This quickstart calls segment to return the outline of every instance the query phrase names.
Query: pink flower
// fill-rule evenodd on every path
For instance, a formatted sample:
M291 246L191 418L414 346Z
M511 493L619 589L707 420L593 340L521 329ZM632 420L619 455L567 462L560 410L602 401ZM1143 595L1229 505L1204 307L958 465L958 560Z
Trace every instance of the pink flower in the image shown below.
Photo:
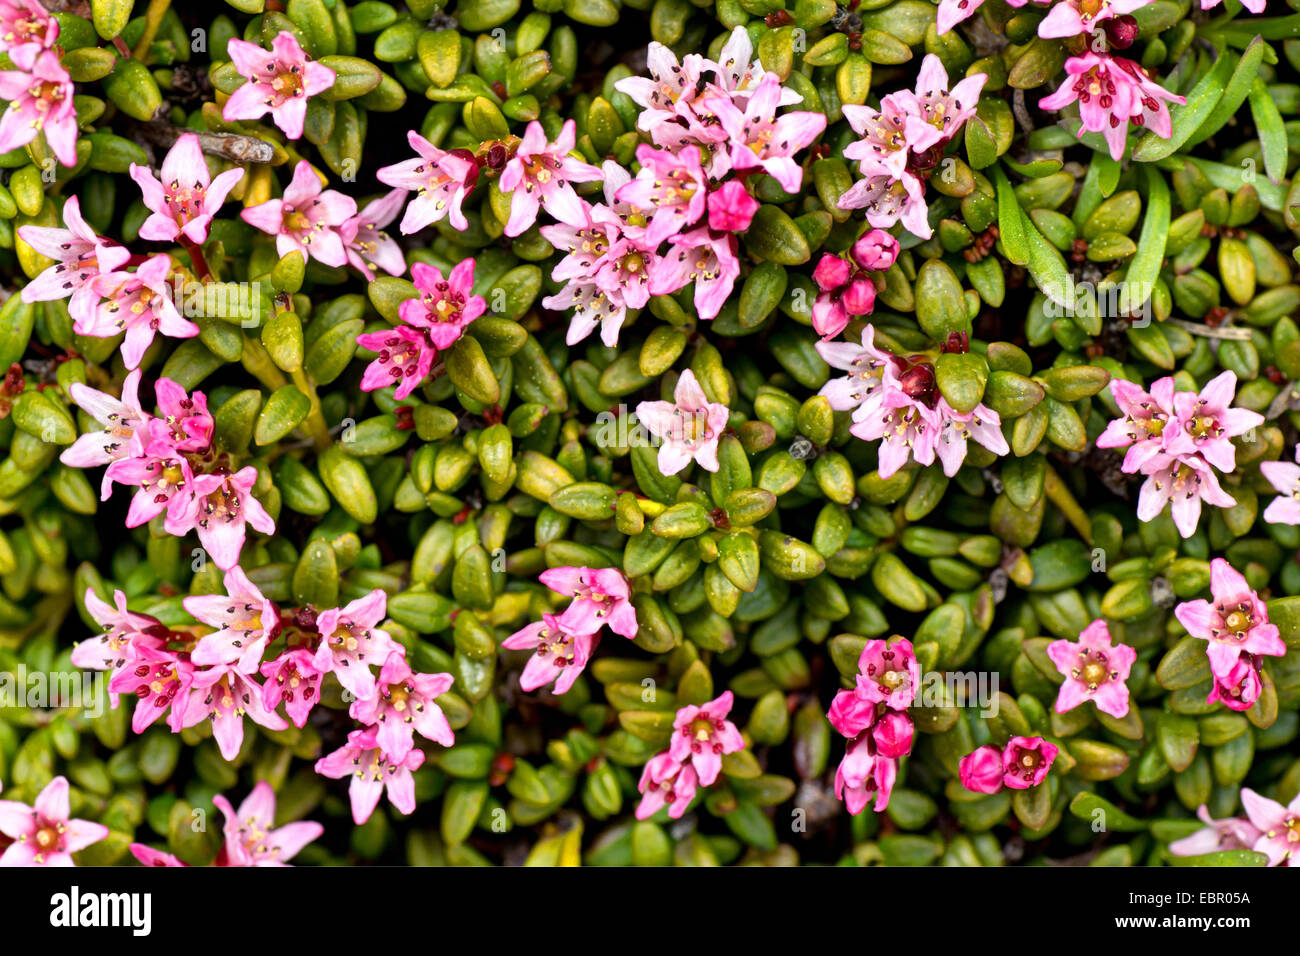
M74 866L72 854L104 839L109 835L109 828L99 823L70 818L69 784L64 776L56 776L37 795L33 806L10 800L0 801L0 831L13 841L0 857L0 866L9 867L44 866Z
M626 312L626 305L617 294L602 289L593 282L579 282L571 280L555 295L543 298L541 303L544 308L560 312L571 311L572 315L566 337L566 344L572 346L584 340L599 326L601 341L608 347L616 347Z
M78 197L70 196L63 205L62 215L67 229L29 225L18 228L18 235L38 252L57 261L24 286L21 293L24 302L48 301L71 297L68 310L74 317L92 314L99 299L92 287L93 280L102 273L117 271L130 259L130 253L125 247L96 235L80 214Z
M8 54L11 61L21 70L30 70L40 53L55 46L59 33L59 24L37 0L0 0L0 51Z
M138 369L129 373L124 380L120 399L80 383L72 383L68 390L70 399L104 427L102 431L85 433L60 454L60 461L67 466L82 468L92 467L143 454L143 446L147 431L144 427L153 416L143 410L138 401L138 387L142 372ZM106 501L110 494L112 480L106 473L102 480L101 498Z
M727 719L734 701L732 692L728 690L713 700L700 706L690 705L678 709L674 722L674 728L669 753L676 762L693 765L701 786L710 786L715 782L722 766L722 756L744 749L745 743L736 725Z
M1222 489L1214 472L1199 456L1173 457L1162 454L1147 461L1142 468L1142 473L1148 477L1140 492L1137 513L1139 520L1150 521L1163 511L1165 505L1171 502L1171 514L1180 534L1185 538L1194 534L1200 517L1202 501L1219 507L1232 508L1237 502Z
M132 645L136 655L129 667L121 669L109 680L109 690L113 693L133 693L137 698L132 721L133 732L139 734L170 710L168 725L175 733L183 729L186 699L193 682L195 671L187 656L165 649L160 640L154 647L137 641Z
M611 301L627 307L642 308L647 304L649 297L649 278L656 268L660 258L652 249L646 250L623 234L621 220L605 207L589 207L584 205L589 224L581 228L565 224L541 227L542 234L554 248L567 254L551 272L552 278L579 286L592 284L609 295Z
M272 49L269 53L259 45L239 39L229 40L228 52L237 72L248 81L230 96L221 112L225 121L255 120L270 112L273 121L290 140L299 139L303 133L308 99L332 87L336 79L335 71L311 60L292 33L282 30L272 42Z
M355 200L335 190L323 190L321 179L306 160L300 160L295 168L292 180L280 199L273 199L245 209L240 214L244 220L259 229L276 237L277 251L282 258L296 250L306 258L314 258L327 266L344 266L349 259L338 228L357 213Z
M249 465L235 473L219 472L198 475L193 478L192 493L178 510L169 508L165 526L169 534L183 535L195 528L202 545L220 569L228 570L236 565L246 539L246 526L267 535L275 532L275 523L251 491L258 474L256 467Z
M894 710L904 710L912 704L921 681L920 667L909 640L901 638L890 643L878 638L867 641L859 658L859 673L856 679L856 693L865 700L883 704Z
M766 73L749 99L743 112L727 97L712 97L705 104L718 118L729 137L731 167L738 171L760 169L773 177L788 194L798 194L802 184L802 168L792 158L795 153L810 145L826 127L826 118L823 113L803 111L775 116L783 89L780 79L775 73Z
M469 226L462 210L463 201L475 187L480 172L471 155L462 155L465 151L444 151L435 146L413 130L407 132L408 143L417 154L416 158L378 169L375 177L384 184L415 192L416 196L407 207L399 227L403 235L413 234L445 217L456 230L465 231Z
M652 134L658 127L691 116L691 104L698 95L702 71L708 62L698 54L687 54L680 63L670 48L653 40L647 48L647 67L650 77L633 76L617 81L615 88L629 97L643 109L637 120L638 128Z
M638 176L619 189L615 197L621 202L630 203L641 209L653 211L641 242L645 247L652 248L672 236L677 236L700 220L705 214L709 195L704 171L701 166L699 148L687 145L679 154L642 143L637 149L637 159L642 168Z
M635 609L629 599L630 591L626 577L619 570L564 566L548 569L539 576L540 582L557 593L575 597L559 620L568 632L578 634L594 634L606 625L615 633L630 639L636 638L638 627Z
M402 654L390 654L381 668L377 685L378 691L371 699L353 701L349 714L365 726L378 726L376 741L381 749L396 760L403 760L414 747L415 732L448 748L454 744L454 735L445 715L436 700L451 688L454 679L450 673L413 673Z
M1130 60L1088 52L1080 56L1068 58L1065 64L1067 79L1055 93L1039 101L1039 107L1048 110L1059 110L1077 101L1083 130L1102 133L1108 143L1112 159L1119 160L1124 154L1130 118L1139 126L1149 126L1157 136L1167 139L1172 135L1171 117L1165 102L1186 103L1184 98L1171 93L1152 81L1144 68Z
M708 225L713 232L743 232L747 230L760 205L746 190L743 184L735 180L729 180L707 195Z
M1149 4L1152 0L1063 0L1054 5L1048 14L1039 24L1038 35L1044 38L1065 38L1083 34L1089 34L1099 29L1098 25L1116 16L1129 14Z
M1267 0L1242 0L1243 6L1252 13L1264 13ZM1200 6L1203 10L1212 8L1220 4L1223 0L1201 0Z
M936 454L942 464L945 475L951 477L955 475L965 461L969 438L999 456L1010 454L1010 448L1001 429L1001 421L997 413L980 402L971 413L957 413L941 396L936 404L936 411L940 420L940 429L936 447Z
M241 804L237 813L224 795L214 795L213 802L225 818L223 832L225 839L224 851L229 866L282 866L305 846L319 837L324 831L322 824L306 821L290 823L278 828L273 828L276 803L274 790L266 781L259 781L250 794Z
M189 866L172 854L138 843L132 843L129 847L130 852L143 866L152 867L184 867Z
M919 464L928 465L934 461L943 421L936 411L917 401L900 387L898 379L888 374L882 379L884 387L877 401L860 406L854 413L854 424L849 427L852 434L866 441L880 441L878 456L878 470L881 478L889 478L905 465L910 458Z
M961 784L968 791L985 794L995 794L1003 788L1003 754L997 747L985 744L961 759L959 763L959 776Z
M339 608L322 611L317 618L316 626L321 639L312 665L322 673L333 672L343 687L359 700L374 698L377 691L374 676L369 669L372 664L381 666L392 653L404 654L404 650L394 642L389 634L377 626L386 616L386 593L381 589L375 589L365 596Z
M401 325L386 331L365 333L357 336L357 345L376 353L376 357L366 368L360 384L361 390L370 391L385 388L396 383L394 397L398 400L404 399L426 379L438 354L432 343L427 329Z
M1206 824L1205 828L1187 837L1169 844L1169 851L1177 856L1197 856L1209 853L1230 850L1251 849L1261 836L1259 830L1247 820L1232 818L1216 821L1210 815L1206 806L1201 804L1197 812L1198 818Z
M120 589L113 592L114 605L102 601L89 586L84 593L84 603L87 611L103 630L98 636L79 642L72 652L71 663L78 668L110 672L110 680L134 664L140 647L156 649L162 646L162 641L151 633L160 623L153 618L128 611L126 595ZM114 691L111 695L111 704L116 708L119 698Z
M889 269L897 259L900 251L900 245L897 239L888 233L878 229L870 229L857 239L851 249L851 258L861 269L873 271L883 271Z
M925 120L916 104L914 95L906 90L897 95L891 94L882 99L880 111L863 105L845 104L843 108L844 117L861 139L843 148L843 155L847 159L860 161L860 172L868 176L883 174L894 179L901 179L906 173L910 153L914 148L919 152L935 144L935 131ZM843 196L840 202L841 208L855 208L845 206Z
M936 30L940 36L952 30L955 25L973 16L985 0L940 0L937 16ZM1023 0L1018 3L1013 0L1007 0L1014 6L1022 6Z
M682 372L675 387L673 402L659 401L638 403L635 414L639 422L662 441L658 455L658 466L664 476L676 475L694 461L707 471L718 472L717 445L731 413L725 404L709 402L692 371L688 369Z
M888 173L872 173L857 182L838 199L840 209L865 209L868 223L875 228L888 228L899 222L911 233L922 239L929 239L934 231L928 222L928 210L924 197L924 187L919 179L908 171L896 177Z
M315 667L315 655L305 648L295 647L284 651L277 657L260 665L260 672L266 679L262 687L264 705L269 710L275 710L283 700L288 715L294 726L301 728L305 725L308 716L319 700L319 684L324 672Z
M874 811L881 812L887 807L897 775L898 764L897 760L885 757L876 752L874 741L871 735L863 734L850 742L835 775L835 791L837 798L843 799L851 815L860 814L875 795Z
M1251 824L1261 832L1252 847L1254 851L1266 854L1270 866L1300 866L1300 809L1300 796L1295 797L1287 807L1263 796L1248 788L1241 788L1242 803Z
M1123 416L1110 422L1095 443L1101 448L1129 448L1122 465L1122 470L1127 473L1134 473L1165 449L1166 429L1174 420L1175 381L1172 376L1159 379L1153 385L1149 394L1139 386L1120 378L1113 378L1109 384L1109 389Z
M837 693L827 714L828 720L837 731L847 738L854 738L872 726L876 717L877 703L859 694L854 690L842 690Z
M1175 609L1175 616L1191 636L1208 641L1207 653L1213 673L1226 676L1242 653L1275 656L1285 655L1286 649L1277 626L1269 622L1267 606L1250 587L1243 575L1235 570L1223 558L1215 558L1211 563L1211 590L1213 602L1202 600L1182 602Z
M525 666L520 678L520 689L529 692L553 682L552 694L561 695L568 691L586 666L599 640L598 632L578 633L570 629L562 619L549 614L543 614L543 620L529 624L502 641L502 647L514 650L533 650L533 654Z
M132 273L118 271L102 273L92 280L92 290L104 299L89 316L74 316L74 330L80 334L103 338L112 337L124 331L126 335L121 347L123 362L128 369L136 369L157 333L176 338L190 338L199 335L199 327L181 316L173 301L173 290L168 280L171 274L171 258L164 253L147 260Z
M425 330L432 345L438 349L446 349L461 337L465 328L486 311L486 302L481 296L472 294L475 260L471 258L460 261L451 271L445 281L440 269L423 263L416 263L412 268L412 277L416 288L421 294L418 298L405 300L399 307L399 317L411 326Z
M1260 464L1260 472L1269 483L1280 493L1280 497L1274 498L1267 507L1263 515L1265 522L1294 525L1300 523L1300 464L1280 461L1268 461ZM1297 445L1295 452L1297 462L1300 462L1300 445Z
M194 477L188 456L177 453L175 447L165 436L170 434L167 425L151 418L143 431L146 437L142 453L114 461L106 470L104 480L138 488L131 502L125 522L127 528L137 527L150 521L166 510L172 522L183 521L183 530L169 532L180 535L189 531L194 526L186 517L192 502Z
M76 144L78 133L73 84L57 53L47 49L38 53L26 69L0 71L0 99L9 101L8 107L0 118L0 153L30 144L42 132L51 150L63 166L72 167L77 165Z
M1257 658L1249 654L1240 656L1234 664L1224 673L1213 675L1213 685L1207 699L1207 703L1222 703L1231 710L1238 711L1249 710L1258 699L1262 691L1262 681Z
M813 328L826 340L834 338L846 327L851 316L870 314L874 306L878 284L870 272L888 269L896 260L900 246L895 238L879 229L870 229L854 243L848 259L825 253L814 271L813 278L821 290L812 307Z
M963 79L950 89L948 76L939 57L931 52L923 60L919 72L913 102L922 119L932 130L927 137L912 144L912 148L919 152L946 143L956 135L967 120L975 115L980 93L989 77L981 72Z
M644 795L635 812L636 819L643 820L652 816L665 806L669 807L668 816L675 820L682 816L697 793L699 782L694 765L689 763L684 764L674 759L669 752L663 752L650 759L645 766L637 788Z
M706 225L672 238L672 248L660 261L651 277L649 292L654 295L670 294L689 284L694 283L694 305L701 319L708 320L715 318L731 294L740 271L740 263L737 257L737 241L734 235L713 233Z
M510 195L511 203L509 218L504 230L506 237L518 236L535 222L539 206L556 220L580 227L584 221L582 205L571 184L577 182L592 182L602 179L601 169L569 156L576 144L576 123L567 119L557 140L549 142L541 124L536 121L530 122L514 156L503 169L499 181L500 191Z
M882 378L886 368L892 368L895 359L892 355L877 348L874 344L874 327L868 324L863 328L860 346L845 342L818 341L815 346L818 353L832 368L847 371L847 375L832 379L823 386L820 393L829 399L832 409L838 411L855 410L869 400L878 405L882 392Z
M152 213L140 227L139 234L142 239L173 242L183 235L189 241L200 244L206 241L211 221L224 202L229 192L244 175L243 168L228 169L212 180L197 135L186 132L178 138L165 157L158 177L146 166L130 164L130 176L140 187L145 205Z
M1235 467L1235 449L1230 440L1265 422L1264 416L1252 411L1229 407L1234 397L1236 377L1232 371L1225 371L1208 383L1199 393L1179 392L1174 395L1174 406L1178 427L1167 436L1166 451L1174 455L1190 455L1198 453L1213 467L1223 472L1232 472Z
M264 705L262 688L229 663L194 673L181 724L182 728L193 727L207 719L212 721L214 737L223 758L229 762L238 755L244 740L244 716L249 717L257 724L271 730L285 730L289 724Z
M206 395L197 390L191 395L178 383L168 378L159 378L155 385L155 396L162 416L155 420L161 422L161 428L150 425L150 433L162 436L178 451L201 452L209 448L214 428L214 420L208 410Z
M411 814L416 806L413 773L425 762L425 753L415 747L400 761L384 753L377 743L377 728L351 731L344 746L316 762L315 769L319 775L334 778L351 777L349 792L354 823L359 826L368 820L386 790L391 805L405 816Z
M1004 775L1003 780L1005 786L1015 789L1029 789L1043 782L1060 748L1038 737L1015 736L1010 739L1002 754Z
M714 79L706 85L711 91L729 94L737 105L745 104L768 73L754 56L754 47L748 32L743 26L735 26L720 52L718 62L709 64L713 69ZM783 89L779 105L786 106L802 102L802 97L792 89Z
M347 250L348 261L370 281L374 278L372 265L398 277L406 272L406 261L399 244L382 229L393 221L405 202L407 193L402 189L394 189L384 196L372 201L356 215L345 221L339 229L340 236Z
M1055 706L1056 713L1065 713L1090 699L1102 713L1122 719L1129 711L1129 691L1126 682L1136 658L1136 650L1122 643L1114 646L1105 621L1098 618L1080 632L1078 641L1056 640L1047 647L1047 655L1066 679L1060 689Z
M267 645L280 631L280 616L276 605L265 597L237 565L225 572L224 585L227 595L195 595L184 598L182 603L186 611L199 621L218 630L201 638L191 654L191 662L201 666L234 664L241 673L252 674L257 672Z

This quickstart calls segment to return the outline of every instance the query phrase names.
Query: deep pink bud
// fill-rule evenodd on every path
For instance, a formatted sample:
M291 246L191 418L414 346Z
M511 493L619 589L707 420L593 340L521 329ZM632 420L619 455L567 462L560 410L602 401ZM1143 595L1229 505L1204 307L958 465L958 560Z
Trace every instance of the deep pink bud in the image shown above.
M899 758L908 754L912 746L914 729L912 720L904 712L890 711L879 720L871 731L880 756L890 758Z
M1123 50L1129 48L1137 38L1140 31L1136 19L1129 15L1120 15L1103 22L1102 28L1111 47L1118 50Z
M834 728L847 738L856 737L871 726L875 718L876 702L862 698L852 690L841 690L836 696L827 714L828 719Z
M852 266L846 260L831 254L824 254L815 269L813 275L814 280L822 291L830 292L840 288L848 282L852 274Z
M868 270L885 270L891 267L896 260L900 249L897 239L885 231L878 229L871 229L856 241L851 252L853 258L861 268Z
M913 366L901 375L899 379L899 386L905 394L928 407L933 408L935 404L937 387L934 366L929 363L921 362Z
M752 219L759 206L758 202L748 194L741 182L733 180L725 183L709 194L707 201L709 227L716 232L738 232L748 229Z
M971 792L987 794L996 793L1002 789L1004 772L1002 754L996 746L984 745L959 761L959 775L962 786Z
M860 274L849 285L842 298L843 305L848 313L852 315L865 315L870 313L873 309L876 296L876 286L869 276Z

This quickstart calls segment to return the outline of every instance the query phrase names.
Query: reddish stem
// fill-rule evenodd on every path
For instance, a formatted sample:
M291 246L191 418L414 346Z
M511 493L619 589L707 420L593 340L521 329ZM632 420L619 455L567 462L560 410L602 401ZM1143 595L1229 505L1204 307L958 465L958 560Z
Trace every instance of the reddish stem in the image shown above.
M197 278L201 281L206 281L213 276L199 244L183 235L180 238L182 245L189 254Z
M112 43L121 56L126 59L132 59L132 53L130 49L121 37L119 36L113 38Z

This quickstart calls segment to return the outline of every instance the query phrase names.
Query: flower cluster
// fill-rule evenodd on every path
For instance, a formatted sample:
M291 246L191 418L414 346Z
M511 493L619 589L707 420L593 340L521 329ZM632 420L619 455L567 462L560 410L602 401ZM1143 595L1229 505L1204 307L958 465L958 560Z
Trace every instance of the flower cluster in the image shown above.
M1213 820L1204 804L1198 809L1198 817L1206 826L1192 835L1171 843L1168 849L1177 856L1198 856L1209 853L1236 850L1252 850L1266 855L1269 866L1300 866L1300 853L1296 852L1300 829L1300 797L1294 798L1289 805L1284 805L1247 788L1242 788L1240 798L1247 817Z
M1005 787L1013 789L1030 789L1044 782L1060 748L1040 737L1013 736L1003 748L985 744L961 759L959 766L959 778L963 787L972 792L986 794L998 793Z
M739 730L728 718L734 699L731 690L702 705L690 705L680 708L675 716L669 749L655 756L645 765L638 787L643 796L635 814L638 819L647 819L667 805L669 818L677 819L683 815L701 787L710 787L721 773L723 756L744 749L745 743Z

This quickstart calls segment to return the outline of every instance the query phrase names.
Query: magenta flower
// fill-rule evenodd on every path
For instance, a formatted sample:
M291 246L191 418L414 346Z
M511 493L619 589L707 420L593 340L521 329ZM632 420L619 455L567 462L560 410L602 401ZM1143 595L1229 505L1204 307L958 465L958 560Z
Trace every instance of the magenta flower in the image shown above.
M748 229L753 217L760 205L746 190L742 183L731 179L709 193L707 198L708 226L714 232L735 232L742 233Z
M188 657L166 649L160 642L154 647L137 641L132 644L136 656L129 666L118 671L109 681L109 690L113 693L133 693L137 698L132 720L132 731L138 735L170 710L168 725L174 732L182 731L185 712L186 698L193 684L195 670Z
M1103 133L1113 159L1119 160L1125 151L1129 119L1140 126L1149 126L1157 136L1168 139L1172 134L1171 118L1165 102L1186 103L1184 98L1171 93L1152 81L1144 68L1131 60L1088 52L1080 56L1068 58L1065 64L1067 79L1055 93L1039 101L1039 107L1048 110L1059 110L1077 101L1083 130Z
M1244 577L1220 557L1211 562L1211 591L1214 602L1199 600L1182 602L1175 609L1175 616L1191 636L1208 641L1207 653L1213 673L1226 676L1242 653L1275 656L1285 655L1286 649L1277 626L1269 622L1267 606L1251 588Z
M658 455L658 467L664 476L676 475L694 461L707 471L716 472L720 467L717 456L718 443L731 413L725 404L709 402L692 371L688 369L682 372L675 387L673 402L651 401L638 403L635 413L638 421L662 442Z
M716 317L731 294L740 271L740 263L737 257L737 241L734 235L714 233L705 225L686 233L672 237L672 249L659 262L651 276L649 291L652 295L671 294L689 284L694 284L694 305L701 319L710 320Z
M1004 775L1003 780L1005 786L1015 789L1029 789L1043 782L1059 751L1058 747L1038 737L1015 736L1010 739L1002 754Z
M1129 691L1126 683L1136 656L1135 649L1122 643L1112 646L1112 639L1105 621L1097 618L1081 632L1077 641L1056 640L1047 647L1047 654L1064 678L1055 706L1056 713L1065 713L1090 699L1102 713L1122 719L1129 711Z
M533 654L526 664L520 678L520 689L529 692L553 682L552 694L561 695L568 691L585 668L599 640L599 632L580 633L570 630L563 620L550 614L543 614L543 621L530 623L501 642L502 647L513 650L533 650Z
M642 241L643 247L652 248L672 236L677 236L705 216L708 196L706 176L701 166L699 148L689 145L678 154L642 143L637 149L637 159L642 168L640 173L617 191L616 198L644 210L653 210Z
M1168 437L1165 450L1172 455L1190 455L1198 453L1213 467L1223 472L1232 472L1235 467L1235 449L1230 440L1264 423L1264 416L1250 410L1230 407L1235 392L1236 376L1232 371L1225 371L1208 383L1199 393L1179 392L1174 395L1174 407L1178 426Z
M1169 851L1177 856L1196 856L1219 851L1251 849L1261 836L1259 830L1247 820L1232 818L1216 821L1210 815L1204 803L1198 808L1197 816L1207 827L1187 837L1169 844Z
M820 112L798 111L777 117L776 113L782 92L781 80L775 73L766 73L749 99L743 112L727 97L712 97L705 103L718 118L729 137L731 167L738 171L761 169L773 177L788 194L798 194L802 184L802 167L792 159L793 155L811 144L826 127L826 116Z
M548 569L539 576L540 582L557 593L572 596L574 600L559 619L567 631L577 634L594 634L605 625L613 632L629 639L635 638L639 630L635 609L629 599L630 591L626 577L619 570L564 566Z
M959 763L959 778L962 786L969 791L984 794L993 794L1002 790L1004 776L1002 752L994 745L984 745L962 758Z
M246 526L267 535L275 532L275 523L251 491L258 474L256 467L249 465L233 474L221 471L194 476L191 491L180 509L169 509L165 526L168 533L181 536L196 528L200 542L220 569L229 570L237 564L246 538Z
M1200 517L1202 502L1231 509L1237 502L1222 489L1214 472L1199 456L1173 457L1162 454L1147 461L1142 468L1142 473L1148 476L1139 494L1137 514L1140 521L1149 521L1161 513L1167 503L1171 503L1171 515L1182 537L1186 538L1194 534Z
M144 453L114 461L106 470L104 482L115 482L138 489L132 499L125 522L128 528L139 527L166 511L173 523L182 522L184 530L169 533L184 534L194 526L187 518L193 492L194 476L188 456L177 453L175 447L164 436L169 434L167 426L156 419L149 419L144 430L146 437Z
M1153 385L1149 394L1140 386L1119 378L1113 378L1109 384L1109 389L1123 416L1110 422L1095 443L1101 448L1128 448L1122 466L1124 473L1136 473L1145 464L1165 450L1166 429L1175 419L1175 384L1173 376L1158 379Z
M393 329L357 335L358 346L377 353L364 372L360 385L362 390L371 391L396 384L394 396L397 400L404 399L426 379L438 354L432 343L427 329L400 325Z
M416 807L413 772L424 763L425 753L415 747L400 761L384 753L377 743L377 728L350 732L345 746L316 761L315 770L319 775L334 778L350 777L349 794L354 822L359 826L368 820L386 790L391 805L405 816L411 814Z
M418 298L405 300L399 307L399 317L410 325L427 331L431 344L438 349L446 349L461 337L465 328L486 311L486 302L481 296L472 294L475 260L471 258L460 261L451 271L445 281L440 269L423 263L416 263L412 268L412 277L416 288L421 294Z
M273 41L270 53L257 44L233 38L228 42L228 52L237 72L248 81L230 96L221 112L225 121L255 120L268 113L287 138L294 140L302 137L308 99L332 87L337 79L334 71L312 60L292 33L282 30Z
M218 630L201 638L191 654L192 663L200 666L233 664L240 673L252 674L257 672L267 645L280 631L280 616L276 604L265 597L237 565L224 572L224 586L227 594L192 595L183 599L182 603L186 611L199 621Z
M454 744L454 735L445 715L436 700L451 688L454 679L450 673L413 673L402 654L393 653L389 656L381 668L377 684L377 692L371 699L353 701L349 714L365 726L378 726L376 742L382 750L396 760L404 760L415 745L414 736L415 732L448 748Z
M249 717L257 724L271 730L283 730L289 726L283 719L265 706L262 688L229 663L195 672L181 721L182 728L192 727L206 720L211 720L214 736L223 759L231 761L239 754L244 738L244 716Z
M392 653L404 654L404 649L393 641L388 633L377 626L386 616L387 594L381 589L375 589L365 596L349 603L343 607L321 611L317 617L316 626L321 639L312 665L322 673L333 672L342 686L358 700L373 698L377 691L374 676L369 669L372 664L381 666Z
M1257 657L1244 653L1225 673L1213 675L1213 685L1207 699L1207 703L1222 703L1231 710L1238 711L1249 710L1258 699L1262 691L1262 680Z
M1063 0L1054 5L1046 16L1039 24L1038 35L1044 38L1064 38L1093 33L1099 29L1098 25L1117 16L1130 14L1149 4L1152 0Z
M100 300L93 288L93 281L103 273L111 273L123 267L131 257L126 248L95 234L80 213L78 196L70 196L63 205L62 215L67 228L44 227L29 225L18 228L18 235L38 252L57 261L23 287L21 294L24 302L50 301L70 297L69 312L75 318L93 315L95 304Z
M170 257L162 253L145 261L133 272L104 272L91 281L92 290L103 300L89 317L75 317L74 330L84 335L108 339L125 331L125 338L121 346L122 361L129 370L137 368L156 334L177 338L190 338L199 335L199 327L181 316L173 300L173 290L169 281L172 266Z
M1263 796L1248 788L1241 788L1242 803L1251 824L1261 832L1252 847L1254 851L1266 854L1270 866L1300 866L1300 817L1300 796L1295 797L1287 807Z
M349 259L338 228L357 213L356 200L334 190L323 190L321 179L306 160L300 160L295 168L291 183L285 190L281 199L273 199L245 209L240 214L245 221L276 238L277 251L282 258L296 250L306 258L314 258L327 266L344 266Z
M671 819L678 819L683 815L698 791L699 781L694 765L689 763L684 764L674 759L669 752L663 752L650 759L645 766L637 788L644 795L635 812L636 819L643 820L649 818L665 806L669 807L668 814Z
M359 270L369 281L374 279L373 266L397 277L406 272L406 260L399 244L383 230L394 220L405 202L407 193L401 189L394 189L384 196L372 201L356 215L345 221L339 229L340 236L346 248L349 263Z
M266 679L262 686L263 702L266 708L273 711L284 701L287 713L294 726L301 728L305 725L308 716L319 700L319 684L324 672L315 667L315 655L305 648L295 647L284 651L277 657L260 665L260 673Z
M0 51L8 54L10 59L19 70L31 70L40 53L55 46L59 33L59 24L38 0L0 0Z
M885 712L871 729L871 736L880 757L888 759L897 759L910 754L914 737L914 725L912 719L905 712L890 710Z
M867 640L859 659L859 673L856 679L856 693L866 700L883 704L894 710L904 710L912 704L921 681L920 667L909 640L901 638L891 643L878 639Z
M8 107L0 118L0 153L30 144L42 132L51 150L63 166L72 167L77 165L76 144L78 133L73 84L57 53L47 48L36 55L28 68L0 71L0 99L9 101Z
M974 15L985 0L940 0L937 15L936 29L939 35L947 34L958 23L963 21ZM1007 0L1013 6L1021 6L1026 0Z
M142 372L138 369L129 373L124 380L120 399L80 383L72 383L68 389L71 400L104 427L102 431L85 433L60 454L60 461L67 466L82 468L92 467L143 454L143 443L148 431L144 427L153 416L141 409L138 398L138 386ZM102 481L102 501L109 497L112 481L106 473Z
M78 668L109 672L110 680L134 664L138 647L159 648L163 642L150 632L159 625L155 619L128 611L126 595L120 589L113 592L114 605L102 601L89 586L84 593L84 603L87 611L103 630L98 636L78 642L71 655L71 663ZM116 707L120 698L114 691L111 695L111 704Z
M1268 461L1260 464L1260 472L1264 477L1281 495L1269 503L1263 514L1265 522L1291 525L1300 524L1300 464L1280 461ZM1300 444L1295 451L1296 461L1300 463Z
M179 137L164 159L158 177L146 166L130 164L130 176L140 187L145 205L152 213L139 228L139 236L145 240L174 241L182 236L189 241L200 244L206 241L211 221L231 190L245 174L242 168L227 170L212 180L197 135L186 133Z
M150 434L166 435L166 439L177 451L198 452L206 450L210 444L214 427L214 420L208 410L206 395L197 390L191 395L177 382L165 377L158 379L155 385L155 396L161 414L157 421L162 422L162 428L150 427Z
M241 804L237 813L224 795L214 795L213 802L225 818L223 833L225 838L224 851L228 866L282 866L305 846L319 837L325 831L321 824L308 821L294 822L274 829L276 800L274 791L267 781L259 781L250 794Z
M578 226L584 223L584 211L571 183L599 181L603 176L600 169L570 156L576 144L576 123L567 119L556 141L549 143L541 124L535 120L529 123L514 155L503 169L499 181L500 190L511 197L510 215L504 230L506 237L518 236L535 222L539 206L557 220Z
M475 187L480 172L471 154L461 155L468 151L442 151L412 129L407 135L408 143L417 154L416 158L378 169L375 177L384 184L415 192L416 196L406 208L400 227L401 234L410 235L446 217L455 230L464 231L469 226L462 210L463 201Z
M69 784L64 776L56 776L42 789L31 806L13 800L0 800L0 832L13 841L0 856L0 867L55 866L75 866L71 855L109 836L109 828L96 822L70 818Z
M828 720L837 731L847 738L854 738L872 726L876 718L877 703L860 695L854 690L842 690L837 693L827 714Z
M713 700L700 706L690 705L678 709L674 722L674 729L669 753L676 762L693 765L701 786L710 786L715 782L722 766L722 756L744 749L745 743L736 725L727 719L734 700L732 692L728 690Z
M873 808L876 812L881 812L887 807L897 775L898 761L878 754L872 735L863 734L849 743L835 776L835 795L844 801L849 812L855 816L862 812L874 795L875 801Z

